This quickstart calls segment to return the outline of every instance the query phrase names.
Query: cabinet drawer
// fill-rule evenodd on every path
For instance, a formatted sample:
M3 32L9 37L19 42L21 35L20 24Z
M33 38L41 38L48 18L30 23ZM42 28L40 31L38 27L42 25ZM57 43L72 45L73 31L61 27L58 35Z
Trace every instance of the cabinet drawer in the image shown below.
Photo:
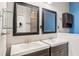
M49 49L46 49L42 50L35 52L28 54L22 56L49 56Z
M54 56L67 56L68 54L68 43L64 44L54 47L51 47L51 55Z

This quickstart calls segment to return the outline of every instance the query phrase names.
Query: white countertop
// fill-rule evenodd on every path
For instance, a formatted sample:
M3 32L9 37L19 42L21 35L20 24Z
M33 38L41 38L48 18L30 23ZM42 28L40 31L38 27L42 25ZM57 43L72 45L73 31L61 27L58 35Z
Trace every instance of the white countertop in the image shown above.
M57 46L68 42L70 41L66 38L65 38L57 37L59 38L47 39L40 41L32 42L27 44L27 43L18 44L14 45L11 46L11 56L19 56L31 53L45 49L49 48L51 46L52 47Z
M11 56L20 56L26 54L27 54L41 50L46 49L50 47L49 45L44 43L40 41L35 41L37 42L33 42L26 44L27 43L13 45L11 47Z
M41 41L50 45L52 47L63 44L68 42L68 40L64 38L65 39L61 38L57 38L53 39L49 39L43 40Z

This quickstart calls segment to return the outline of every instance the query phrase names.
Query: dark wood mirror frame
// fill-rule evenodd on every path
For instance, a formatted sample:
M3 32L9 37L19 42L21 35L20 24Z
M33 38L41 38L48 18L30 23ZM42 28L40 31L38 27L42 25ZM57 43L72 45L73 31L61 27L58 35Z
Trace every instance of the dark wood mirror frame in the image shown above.
M42 34L56 33L57 31L57 13L54 11L43 8L42 9ZM55 14L55 31L47 32L44 31L44 10L46 10L47 11Z
M13 36L19 36L22 35L20 36L24 35L28 35L39 34L39 7L32 5L22 2L14 2L14 6L13 19ZM24 6L34 7L38 9L37 14L37 32L29 32L21 33L17 33L17 12L16 7L17 9L16 4L18 4Z

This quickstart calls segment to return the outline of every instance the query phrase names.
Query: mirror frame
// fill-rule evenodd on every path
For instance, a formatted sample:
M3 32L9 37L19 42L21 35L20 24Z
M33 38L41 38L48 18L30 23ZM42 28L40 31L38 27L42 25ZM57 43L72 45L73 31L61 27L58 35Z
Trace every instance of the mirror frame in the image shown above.
M14 6L13 19L13 36L14 36L27 35L39 34L39 7L32 5L22 2L14 2ZM29 32L21 33L17 33L17 11L16 7L17 9L16 4L18 4L24 6L34 7L38 9L37 14L37 25L36 23L37 27L37 32Z
M42 8L42 34L56 33L57 31L57 13L54 11L48 9ZM46 10L47 11L55 14L55 31L47 32L44 31L44 10Z

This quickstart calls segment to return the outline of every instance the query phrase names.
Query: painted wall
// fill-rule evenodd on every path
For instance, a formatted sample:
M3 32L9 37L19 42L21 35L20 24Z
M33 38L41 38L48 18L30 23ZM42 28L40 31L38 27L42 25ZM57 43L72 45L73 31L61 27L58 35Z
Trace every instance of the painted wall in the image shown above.
M2 22L3 20L2 13L3 15L2 10L6 8L6 4L7 3L3 2L1 3L0 4L0 56L2 56L6 55L6 35L2 35L3 32L4 34L6 30L2 28Z
M70 30L70 33L74 33L71 37L72 40L70 42L69 53L70 51L69 55L72 56L79 56L79 46L78 48L79 42L79 38L78 40L79 36L78 33L79 35L79 2L70 2L69 5L69 9L70 13L74 15L74 21L73 26Z
M74 19L73 26L70 30L71 33L74 33L79 34L79 7L78 9L79 5L79 2L70 2L69 5L69 9L70 13L74 15Z

